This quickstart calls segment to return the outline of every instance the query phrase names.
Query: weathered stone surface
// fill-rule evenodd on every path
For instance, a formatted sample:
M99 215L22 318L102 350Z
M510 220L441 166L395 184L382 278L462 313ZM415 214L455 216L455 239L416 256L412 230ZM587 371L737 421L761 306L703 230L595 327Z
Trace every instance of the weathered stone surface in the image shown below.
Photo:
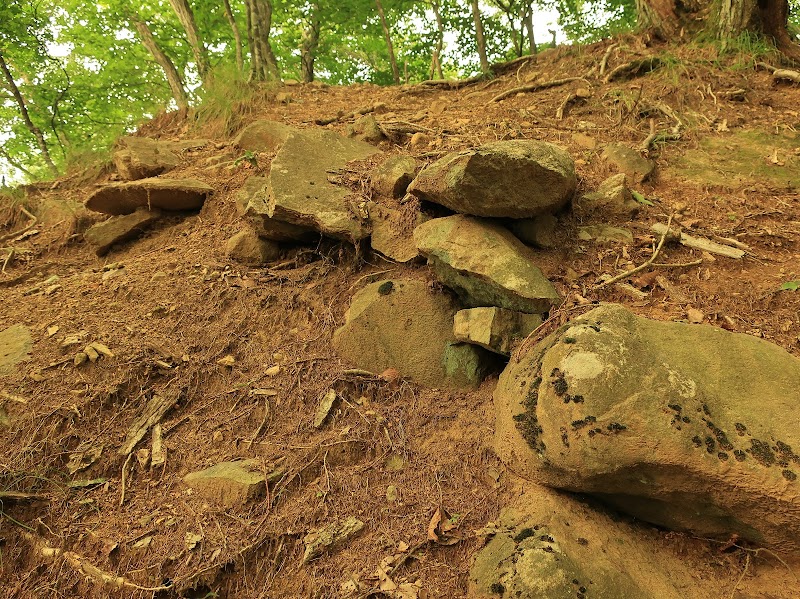
M259 460L247 460L245 461L223 462L203 470L190 473L183 478L184 483L200 495L227 508L241 506L265 493L266 489L266 480L263 473L259 471Z
M94 225L84 233L84 237L87 242L94 246L96 254L100 256L105 255L114 244L134 238L142 233L161 216L159 210L148 210L144 208L139 208L134 213L117 216L113 216L104 221Z
M17 365L21 362L27 360L32 347L32 340L30 330L22 324L17 324L0 331L0 376L6 376L12 373Z
M343 520L333 522L319 529L309 532L303 539L305 547L302 563L306 564L323 554L326 551L336 546L340 546L346 543L358 534L364 528L364 523L360 520L352 516Z
M261 219L259 234L272 228L271 220L292 225L300 229L312 230L334 238L354 242L367 237L368 231L349 202L350 191L330 182L331 173L346 166L351 161L366 158L379 151L374 147L365 143L347 138L326 130L309 130L291 133L273 160L266 190L266 201L260 196L253 198L246 207L246 212L250 215Z
M456 308L446 294L432 292L426 283L414 280L388 280L371 284L356 293L346 314L346 324L334 333L333 342L339 354L358 368L379 374L392 367L403 376L430 387L475 387L480 383L492 362L487 351L472 345L459 343L453 335L452 324Z
M413 157L402 155L395 155L390 157L372 171L371 178L371 185L373 190L380 195L387 197L401 197L405 194L408 187L417 172L417 162Z
M544 249L553 249L559 245L559 240L556 231L558 220L554 215L548 214L544 214L533 218L515 220L510 223L509 228L516 237L525 243L531 245Z
M259 236L266 239L277 241L311 241L319 238L319 232L309 228L279 221L270 217L268 213L268 177L252 176L246 180L236 197L236 204L238 213L247 219L254 228Z
M683 599L690 588L692 599L716 599L719 595L718 582L697 577L697 573L704 565L702 560L666 548L663 538L657 531L632 524L590 508L573 497L541 487L529 484L522 487L514 504L502 511L498 520L490 529L494 533L477 555L470 571L470 599L496 599L500 596L517 599L573 599L577 597L615 599Z
M467 307L496 306L527 313L543 313L561 302L555 289L534 264L532 252L508 231L500 226L476 218L458 215L448 217L431 220L414 229L414 239L421 253L426 257L440 281L455 291Z
M542 317L536 314L527 314L495 307L479 307L460 311L455 314L453 332L457 340L478 345L492 351L506 356L510 355L513 344L526 336L542 323Z
M200 209L207 198L213 191L213 187L194 179L174 179L150 178L131 182L109 184L95 191L88 199L85 204L88 209L98 212L115 215L130 214L140 207L153 208L176 211Z
M615 166L618 170L625 174L634 182L640 183L646 180L651 176L655 169L655 163L651 160L645 158L636 150L621 144L610 144L604 149L602 157Z
M527 218L554 211L566 204L574 193L577 183L572 159L563 149L548 143L534 140L514 140L490 143L471 150L449 154L423 169L407 190L420 199L440 204L460 213L489 217Z
M634 215L641 209L641 205L634 199L627 183L627 174L619 173L604 180L595 192L586 193L580 199L575 202L575 208L577 212L591 213L597 211L605 215L616 215L629 218Z
M346 132L348 136L367 143L376 144L386 139L384 134L377 121L373 115L367 114L356 120L352 125L348 125Z
M727 538L732 534L784 551L800 552L800 506L797 502L800 440L800 405L796 400L800 382L800 361L779 347L749 335L731 333L715 327L653 321L638 317L620 306L608 305L594 310L564 326L509 365L501 377L494 397L497 413L496 444L499 455L519 473L553 487L589 493L641 519L674 529Z
M175 144L168 142L163 142L147 138L137 137L122 137L118 143L122 147L113 154L113 161L121 177L127 180L137 180L157 176L174 168L180 164L180 158L175 151Z
M630 230L612 226L605 224L598 224L594 225L588 225L578 228L578 239L584 241L594 241L600 243L614 242L629 243L633 243L633 235Z
M297 131L295 128L275 121L265 120L258 120L246 126L237 136L234 141L235 145L245 151L262 152L275 152L286 140L290 134Z
M225 250L228 257L241 263L252 266L259 266L277 259L280 255L280 248L276 242L269 240L260 238L255 231L247 229L236 234L227 241Z
M369 218L372 229L371 240L372 249L395 261L403 263L411 261L419 256L419 252L413 238L413 229L424 221L422 214L418 212L407 217L402 211L371 203L369 207Z

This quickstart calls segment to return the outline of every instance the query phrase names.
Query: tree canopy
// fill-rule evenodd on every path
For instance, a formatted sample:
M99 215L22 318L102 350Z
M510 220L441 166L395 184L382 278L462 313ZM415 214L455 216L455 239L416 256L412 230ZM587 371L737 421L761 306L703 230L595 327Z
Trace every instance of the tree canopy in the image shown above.
M672 0L368 0L103 0L94 4L76 0L5 0L0 7L0 172L33 179L55 175L89 154L106 150L116 137L164 109L183 109L199 103L215 79L242 83L286 79L305 81L320 79L336 85L365 81L381 84L412 82L433 78L468 76L486 69L488 63L516 58L554 43L554 29L542 36L544 14L556 15L558 29L568 43L589 43L640 26L667 37L682 25L680 11L694 3L677 3ZM740 7L739 14L762 4L772 11L724 32L728 36L749 28L776 41L779 47L792 41L792 30L799 27L800 0L728 0L725 4ZM770 23L788 21L787 38L781 38ZM695 3L700 8L690 15L693 23L706 3Z

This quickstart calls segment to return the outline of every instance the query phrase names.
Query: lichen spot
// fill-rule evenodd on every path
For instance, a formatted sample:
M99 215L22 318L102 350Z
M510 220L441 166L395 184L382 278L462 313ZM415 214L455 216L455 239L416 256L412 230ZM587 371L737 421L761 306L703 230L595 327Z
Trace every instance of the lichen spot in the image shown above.
M672 388L683 398L694 398L696 395L696 385L695 381L683 375L668 368L669 375L668 376L669 382Z
M604 370L604 366L598 354L593 352L583 352L579 351L570 354L561 361L560 369L568 379L579 380L593 379L599 376Z

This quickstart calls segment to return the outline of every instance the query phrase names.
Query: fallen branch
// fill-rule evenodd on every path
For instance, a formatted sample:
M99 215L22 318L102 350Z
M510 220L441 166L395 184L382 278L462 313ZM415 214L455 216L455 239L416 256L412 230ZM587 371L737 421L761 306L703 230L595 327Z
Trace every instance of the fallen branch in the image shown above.
M786 80L791 81L795 83L800 83L800 72L791 70L783 69L776 69L773 73L773 81Z
M672 213L669 217L666 225L658 243L651 256L648 260L639 266L611 278L599 284L595 285L594 289L597 290L627 278L653 265L663 246L673 219Z
M653 71L666 65L663 60L656 56L650 56L631 61L619 66L610 71L604 79L604 83L608 83L621 78L630 79Z
M25 227L20 230L0 236L0 242L15 238L23 234L33 228L38 222L38 218L27 210L22 206L20 206L20 211L28 217L31 221Z
M327 125L336 122L347 120L374 112L376 109L375 105L367 107L363 107L351 112L344 114L339 114L334 117L314 120L316 125Z
M455 90L465 86L479 82L485 79L485 75L482 74L465 79L460 79L456 80L452 79L430 80L426 80L419 83L416 87L430 87L450 89Z
M569 93L559 106L556 112L556 120L563 120L565 110L573 103L579 100L584 100L591 97L591 93L583 88L581 88L573 92Z
M129 466L133 456L133 454L129 453L122 467L121 474L121 487L120 500L119 505L122 506L124 505L126 490L127 474L129 470Z
M493 97L487 104L494 103L519 93L528 93L562 85L579 80L588 83L583 77L571 77L567 78L559 79L539 83L535 83L517 87L511 89L503 92Z
M619 45L615 43L609 46L606 51L601 61L599 69L599 76L603 76L606 72L607 66L608 61L612 53Z
M640 151L647 153L652 145L658 142L672 141L676 141L680 139L680 134L676 132L671 132L657 131L654 119L650 119L650 133L640 145L639 147Z
M694 237L680 231L678 242L686 247L697 249L720 255L734 259L742 259L745 255L747 251L718 243L704 238ZM651 230L657 234L667 235L669 231L669 227L659 223L652 225Z

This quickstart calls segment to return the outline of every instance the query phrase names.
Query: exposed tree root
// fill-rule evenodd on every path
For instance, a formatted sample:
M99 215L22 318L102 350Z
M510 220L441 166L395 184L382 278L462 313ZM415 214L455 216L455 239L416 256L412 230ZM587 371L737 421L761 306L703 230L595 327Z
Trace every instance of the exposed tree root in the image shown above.
M530 84L513 88L505 91L493 97L487 104L494 103L519 93L527 93L549 88L559 86L576 81L583 81L589 84L587 80L582 77L569 77L571 78L566 78L537 83Z
M664 66L665 64L663 60L656 56L649 56L643 58L637 59L619 66L610 71L603 81L606 83L620 79L630 79L648 73Z
M20 230L0 236L0 243L17 237L23 234L31 229L35 226L39 219L22 206L19 206L20 211L26 216L30 219L28 224Z

